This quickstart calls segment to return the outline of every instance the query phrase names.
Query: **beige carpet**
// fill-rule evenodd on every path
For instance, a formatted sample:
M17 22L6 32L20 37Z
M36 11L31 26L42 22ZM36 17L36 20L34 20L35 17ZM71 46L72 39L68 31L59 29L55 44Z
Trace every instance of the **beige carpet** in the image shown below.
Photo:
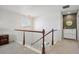
M49 48L46 48L46 53L49 54L79 54L79 42L74 40L70 40L65 39L61 40L61 41L56 43L56 44Z
M46 54L79 54L79 42L74 40L68 40L64 39L58 42L54 45L52 47L46 48ZM27 48L22 45L19 44L15 42L10 43L5 45L0 46L0 54L37 54L37 53Z
M37 54L37 53L27 48L22 45L19 44L15 42L11 42L11 43L4 45L0 46L0 54Z

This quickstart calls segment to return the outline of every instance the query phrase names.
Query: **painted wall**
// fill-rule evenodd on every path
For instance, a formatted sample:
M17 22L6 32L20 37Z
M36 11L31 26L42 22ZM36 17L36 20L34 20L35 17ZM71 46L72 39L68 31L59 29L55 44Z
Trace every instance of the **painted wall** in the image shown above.
M16 27L17 26L13 24L15 24L19 25L17 23L18 19L18 15L15 14L2 9L0 9L0 34L10 34L10 41L13 41L15 38L13 32Z
M61 8L59 6L55 6L51 7L47 6L45 7L40 7L40 9L36 12L40 15L39 16L36 20L35 18L34 27L34 29L39 30L43 31L41 30L45 29L46 31L46 33L52 29L52 28L58 30L54 32L54 43L56 43L56 42L61 40L62 36L61 37L62 33L62 25L61 27L62 23L62 16L59 8ZM52 37L50 33L45 39L45 43L48 44L49 47L51 44L51 38L52 40L51 36ZM38 39L43 36L41 34L40 35L39 33L37 38L36 36L37 34L34 36L36 41ZM37 43L36 42L36 44L37 44ZM39 44L39 43L38 42L38 44Z
M77 28L78 32L77 33L78 35L77 36L79 41L79 11L78 9L77 18Z
M24 36L22 34L24 33L20 32L15 31L15 29L20 28L21 29L25 29L26 27L31 28L32 28L32 21L27 18L26 16L16 13L6 10L2 9L0 9L0 34L9 34L10 41L13 41L14 40L21 43L22 45L22 38L23 40L22 36ZM30 39L30 37L27 38ZM25 20L25 21L24 22L24 20ZM22 26L23 26L23 27L22 28ZM29 33L29 35L30 35L30 34Z
M46 30L46 33L52 29L52 28L58 30L54 32L54 43L56 43L56 42L61 40L62 30L62 17L61 13L60 8L59 6L38 6L40 7L35 6L34 8L31 8L32 12L36 14L38 16L35 18L34 23L32 23L33 21L29 21L32 22L30 24L30 27L27 27L33 29L33 26L35 30L41 30L41 32L43 28L44 29ZM15 40L20 43L22 44L22 36L23 38L22 34L24 33L15 31L13 30L16 28L26 29L25 24L28 25L29 25L29 24L26 24L26 22L22 23L20 22L23 22L19 20L23 20L28 18L27 17L23 15L21 15L17 13L12 12L7 10L4 10L0 9L0 33L3 34L4 33L5 34L6 33L10 35L10 40ZM33 42L37 40L41 37L42 37L42 35L37 33L38 34L32 33L34 34L30 33L26 33L26 44L30 45L32 41ZM51 45L51 34L49 35L45 38L45 43L47 44L46 47ZM42 47L42 41L40 41L34 45L32 46L37 48L40 47L38 48ZM21 27L22 24L24 27Z
M56 43L56 42L61 40L62 36L62 18L60 6L34 6L36 7L33 6L29 9L31 10L27 9L31 12L27 12L30 13L34 13L32 14L38 16L34 19L36 20L30 20L31 21L28 20L24 21L25 19L29 19L25 16L20 14L10 11L2 9L0 9L0 34L9 34L10 36L10 41L13 41L14 40L22 44L23 35L22 37L22 34L24 33L15 31L13 30L17 28L24 29L30 29L41 30L41 32L44 28L46 32L46 33L52 29L52 28L58 30L54 32L54 43ZM36 33L31 34L33 33L26 33L26 44L30 45L31 43L37 40L41 37L42 37L42 35L37 33L35 34ZM45 38L45 42L46 46L47 47L51 45L51 34L49 35ZM41 43L42 45L42 40L40 41L34 45L33 46L33 47L38 48L42 47ZM78 21L79 17L79 13L78 11L78 15L77 19L78 23L79 23L79 19ZM78 32L78 40L79 38L79 30ZM79 24L78 25L78 31L79 29ZM22 24L23 27L21 27ZM25 27L26 25L27 27L28 28ZM34 21L34 23L32 22Z

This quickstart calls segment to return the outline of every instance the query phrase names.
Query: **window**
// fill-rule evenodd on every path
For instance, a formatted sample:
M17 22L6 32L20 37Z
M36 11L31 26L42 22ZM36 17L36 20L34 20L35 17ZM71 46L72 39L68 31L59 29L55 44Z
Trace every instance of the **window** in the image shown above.
M23 27L27 27L32 26L32 20L25 16L21 16L21 21L20 19L21 23L22 28Z

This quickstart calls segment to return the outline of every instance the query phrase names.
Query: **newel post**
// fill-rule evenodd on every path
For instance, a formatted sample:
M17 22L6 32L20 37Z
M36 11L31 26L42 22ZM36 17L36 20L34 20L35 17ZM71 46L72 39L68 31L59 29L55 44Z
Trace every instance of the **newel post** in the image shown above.
M54 43L54 30L52 28L52 46Z
M44 37L45 33L45 30L43 28L43 38L42 49L42 54L45 54L45 43L44 45L45 39L45 35Z
M23 45L25 45L25 31L23 31Z

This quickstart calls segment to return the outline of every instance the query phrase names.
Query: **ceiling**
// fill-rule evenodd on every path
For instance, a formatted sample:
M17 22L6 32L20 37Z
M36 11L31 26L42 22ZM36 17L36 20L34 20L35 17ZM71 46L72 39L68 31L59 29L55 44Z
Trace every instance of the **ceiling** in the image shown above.
M26 15L30 15L28 14L36 16L38 11L39 14L40 12L39 11L43 9L47 9L45 10L49 9L53 11L55 11L55 7L59 9L57 10L60 10L60 12L66 13L67 11L78 10L79 10L79 5L70 5L70 7L65 9L61 8L64 6L62 5L0 5L0 8L8 10L14 12ZM73 12L74 12L75 11L73 11Z

